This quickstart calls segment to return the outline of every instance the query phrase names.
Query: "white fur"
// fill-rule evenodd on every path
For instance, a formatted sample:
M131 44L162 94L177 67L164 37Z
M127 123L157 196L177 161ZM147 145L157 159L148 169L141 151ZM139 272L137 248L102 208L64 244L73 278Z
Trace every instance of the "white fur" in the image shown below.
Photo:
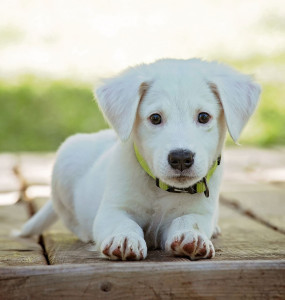
M219 188L221 180L223 163L217 168L209 183L210 197L206 198L203 193L191 195L170 193L157 188L154 181L142 168L137 161L133 147L134 141L155 176L169 185L182 188L190 186L203 178L222 151L226 132L226 123L234 141L238 139L241 131L256 107L261 88L248 77L218 63L198 60L172 60L168 59L131 68L111 79L105 80L96 92L99 104L106 118L115 130L107 130L94 134L78 134L67 139L59 149L52 177L52 200L54 212L49 204L25 225L21 235L26 236L37 234L54 220L55 210L69 229L85 242L92 241L96 242L96 248L111 259L144 259L147 254L147 247L156 248L160 247L175 254L188 256L192 259L214 257L214 249L210 239L213 234L217 233ZM169 152L179 148L187 149L195 153L193 166L181 172L171 168L167 159ZM207 112L213 117L208 124L200 124L197 120L198 112ZM154 113L160 113L164 121L159 125L152 125L148 117ZM178 175L182 175L187 179L179 180Z

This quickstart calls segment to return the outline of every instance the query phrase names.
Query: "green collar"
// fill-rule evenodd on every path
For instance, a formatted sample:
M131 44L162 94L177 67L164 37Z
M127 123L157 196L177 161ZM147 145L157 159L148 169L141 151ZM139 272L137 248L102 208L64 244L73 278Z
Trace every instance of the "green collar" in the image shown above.
M188 193L192 194L199 193L204 193L206 197L209 197L209 191L208 186L207 184L215 171L218 165L220 165L221 157L220 155L218 158L213 164L208 173L202 180L191 186L187 188L178 188L170 186L169 186L165 183L161 181L153 175L146 162L142 156L139 152L137 147L134 143L134 148L136 156L137 159L141 166L149 176L156 180L156 185L160 188L165 191L177 193Z

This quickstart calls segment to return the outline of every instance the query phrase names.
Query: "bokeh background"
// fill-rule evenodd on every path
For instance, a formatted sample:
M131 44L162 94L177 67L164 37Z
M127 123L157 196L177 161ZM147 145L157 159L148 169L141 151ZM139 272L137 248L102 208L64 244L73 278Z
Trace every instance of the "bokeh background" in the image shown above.
M0 4L0 151L54 151L67 136L79 132L92 132L107 127L93 98L92 91L99 77L109 76L131 65L153 61L160 58L187 58L196 57L228 63L243 72L254 75L263 88L262 98L258 109L243 133L241 144L268 147L285 144L285 2L281 0L203 0L199 1L185 0L132 0L79 0L2 0Z

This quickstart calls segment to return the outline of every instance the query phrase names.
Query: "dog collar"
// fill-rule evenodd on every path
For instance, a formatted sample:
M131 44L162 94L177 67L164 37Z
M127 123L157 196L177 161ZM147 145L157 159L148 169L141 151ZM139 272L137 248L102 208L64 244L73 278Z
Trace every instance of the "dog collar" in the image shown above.
M221 156L218 157L216 161L215 160L213 164L206 176L200 181L193 185L186 188L179 188L167 185L167 184L159 180L159 178L155 177L152 173L149 167L146 162L142 156L139 152L137 147L134 143L134 148L136 156L137 159L141 166L149 176L151 176L156 182L156 186L163 190L168 192L179 193L187 193L191 194L200 193L204 193L206 197L209 197L209 192L208 183L210 179L215 171L218 165L220 165L221 160Z

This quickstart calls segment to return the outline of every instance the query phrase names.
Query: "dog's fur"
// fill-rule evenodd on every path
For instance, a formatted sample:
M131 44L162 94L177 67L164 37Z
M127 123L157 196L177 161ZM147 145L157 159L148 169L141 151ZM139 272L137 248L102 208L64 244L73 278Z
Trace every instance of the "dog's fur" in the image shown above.
M52 177L52 201L48 202L22 229L21 236L29 236L40 233L59 216L68 228L84 242L94 241L98 250L111 259L144 259L147 254L147 248L161 248L178 255L184 255L193 259L214 257L214 248L210 240L213 235L218 233L218 204L219 190L222 174L223 160L209 181L210 198L205 197L204 193L191 194L179 193L170 193L156 187L155 180L146 173L138 162L135 155L133 146L134 142L154 175L170 186L185 188L198 182L207 174L213 163L222 152L227 128L233 139L237 141L242 129L254 111L260 94L260 88L249 76L243 75L219 63L202 61L198 59L184 60L164 59L148 65L144 64L127 70L115 77L104 81L96 91L97 100L106 118L114 130L107 130L94 134L78 134L67 139L59 149ZM168 161L168 153L175 149L187 149L195 153L194 165L182 172L172 169ZM200 124L197 120L197 116L201 111L211 114L211 120L206 124ZM162 117L162 123L154 126L148 118L152 113L159 113Z

